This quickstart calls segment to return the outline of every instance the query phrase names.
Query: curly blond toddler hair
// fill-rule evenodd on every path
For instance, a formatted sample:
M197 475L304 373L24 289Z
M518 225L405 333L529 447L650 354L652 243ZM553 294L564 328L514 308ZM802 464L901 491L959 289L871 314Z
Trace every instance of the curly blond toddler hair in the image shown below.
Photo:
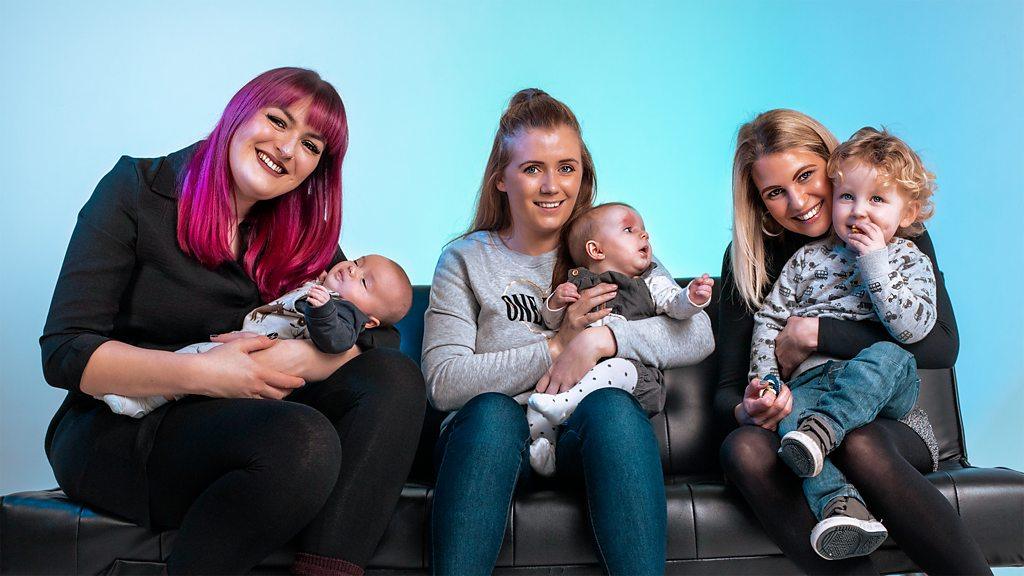
M935 207L932 197L936 189L935 176L925 168L919 155L904 142L884 129L878 130L872 127L863 127L848 140L837 147L829 158L826 169L829 177L838 184L843 178L842 165L849 160L859 161L877 170L880 184L893 184L901 195L910 203L917 203L918 213L913 223L898 230L897 235L904 237L913 237L925 232L923 222L933 216Z

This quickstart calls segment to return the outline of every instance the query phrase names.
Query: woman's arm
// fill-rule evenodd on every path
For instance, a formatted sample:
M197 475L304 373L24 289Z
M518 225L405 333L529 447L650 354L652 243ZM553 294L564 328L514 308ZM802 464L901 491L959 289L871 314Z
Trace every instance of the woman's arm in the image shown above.
M750 365L750 349L754 325L753 312L749 309L737 290L731 268L730 245L725 252L722 265L717 337L718 385L714 400L714 408L717 422L727 430L736 426L737 420L734 410L743 401L744 391L748 384L747 377Z
M135 270L138 192L144 184L132 159L124 157L101 181L80 213L56 285L41 341L44 378L53 386L94 395L109 393L131 396L166 395L220 391L222 395L252 395L261 392L270 396L272 391L252 386L255 379L266 385L299 385L298 380L253 364L238 374L230 373L246 360L240 357L244 347L237 345L207 358L139 348L112 339L115 318ZM269 341L248 343L249 351L272 345ZM210 382L226 372L228 379L211 387Z
M477 318L480 306L468 282L469 273L466 263L460 255L449 249L440 258L431 286L430 301L425 315L422 360L421 365L426 379L428 400L437 410L448 411L457 409L482 392L498 392L513 396L533 388L552 362L546 339L511 349L484 353L475 353L478 334Z
M714 400L715 423L723 433L741 425L754 425L770 430L775 430L779 421L792 411L792 397L788 386L783 385L779 395L759 393L766 386L758 380L747 381L754 324L754 315L737 292L731 268L730 246L724 255L721 275L722 281L722 291L719 301L718 357L719 381Z
M934 326L928 335L918 342L902 346L916 357L918 368L948 368L954 365L958 355L959 343L955 316L928 231L912 240L917 246L932 262L935 275L936 303L937 318ZM851 359L865 348L879 341L892 341L898 343L880 323L868 320L858 322L824 318L818 320L817 341L817 350L826 355L841 359Z
M711 354L716 349L710 321L706 313L702 311L685 320L678 320L661 315L646 319L626 322L613 322L609 324L615 339L618 357L635 359L646 365L655 366L661 369L667 369L696 364ZM674 282L668 271L658 262L652 273L663 276Z
M258 362L251 354L274 347L277 341L261 336L239 340L202 354L178 354L171 352L144 349L110 339L98 347L90 357L81 379L80 391L97 397L107 394L118 394L129 397L166 396L185 394L196 394L214 397L267 398L280 399L304 384L303 380L277 371Z

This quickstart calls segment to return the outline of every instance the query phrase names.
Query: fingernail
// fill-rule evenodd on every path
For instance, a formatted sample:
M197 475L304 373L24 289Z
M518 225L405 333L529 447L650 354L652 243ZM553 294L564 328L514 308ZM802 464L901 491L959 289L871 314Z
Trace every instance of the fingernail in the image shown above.
M220 335L221 334L212 334L208 336L210 337L208 338L212 338L211 339Z

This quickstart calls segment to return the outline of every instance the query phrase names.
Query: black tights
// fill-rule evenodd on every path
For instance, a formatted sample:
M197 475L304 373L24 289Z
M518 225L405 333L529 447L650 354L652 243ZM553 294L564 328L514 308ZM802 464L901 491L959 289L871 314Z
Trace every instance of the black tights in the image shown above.
M155 527L180 527L168 563L168 573L244 573L302 531L298 550L365 566L387 526L412 462L425 407L424 386L417 366L397 351L376 349L360 355L323 382L307 384L284 401L188 398L170 405L158 431L148 465L151 519Z
M990 572L983 554L950 504L921 473L931 471L931 457L923 441L908 426L896 421L880 419L847 434L830 458L864 497L869 510L883 521L891 535L910 559L928 574L977 574ZM818 556L810 546L809 534L817 521L806 502L799 479L776 455L780 440L777 433L752 426L742 426L731 433L722 445L721 462L727 476L739 489L770 536L785 554L808 574L878 574L869 557L852 558L841 561L827 561Z

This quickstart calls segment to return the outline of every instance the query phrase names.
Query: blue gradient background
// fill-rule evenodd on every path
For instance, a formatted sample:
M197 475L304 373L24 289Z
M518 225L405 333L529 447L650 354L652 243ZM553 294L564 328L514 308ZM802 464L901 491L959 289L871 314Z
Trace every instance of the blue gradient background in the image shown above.
M548 2L303 2L301 11L286 4L251 0L228 7L206 2L6 3L0 29L3 83L0 104L5 129L0 151L5 166L0 254L4 274L0 398L0 493L55 486L41 446L47 422L64 395L43 382L37 344L60 263L80 206L120 155L157 156L183 147L206 135L231 95L256 73L285 64L312 67L339 88L349 111L352 144L346 164L343 246L350 255L373 251L395 256L417 284L427 284L443 244L466 227L499 114L518 88L539 86L568 103L578 115L598 168L600 200L629 200L644 214L659 256L676 276L718 272L730 227L730 161L735 134L740 124L769 107L791 107L817 117L842 139L863 125L885 124L919 150L940 183L936 215L929 225L959 320L962 347L958 367L963 415L972 463L1024 469L1024 432L1019 409L1024 392L1021 217L1024 207L1020 183L1024 126L1024 2L858 2L848 7L821 2L578 2L551 7Z

